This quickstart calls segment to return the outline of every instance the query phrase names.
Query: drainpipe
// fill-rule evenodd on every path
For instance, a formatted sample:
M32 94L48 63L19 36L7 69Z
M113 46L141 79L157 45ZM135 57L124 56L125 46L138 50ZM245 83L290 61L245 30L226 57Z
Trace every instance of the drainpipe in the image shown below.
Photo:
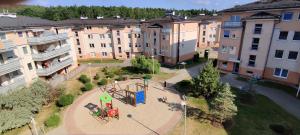
M179 61L180 53L180 23L178 23L178 37L177 50L177 56L176 63L180 62Z
M271 35L271 41L270 41L267 54L264 67L263 69L262 78L264 77L265 73L265 69L267 65L268 57L269 59L270 49L273 42L273 38L275 27L276 24L280 23L280 21L276 23L276 20L274 20L273 29Z

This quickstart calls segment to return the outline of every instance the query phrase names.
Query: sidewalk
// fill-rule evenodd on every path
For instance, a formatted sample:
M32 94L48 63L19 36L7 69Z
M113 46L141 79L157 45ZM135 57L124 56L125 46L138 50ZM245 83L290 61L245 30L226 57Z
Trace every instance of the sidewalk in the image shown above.
M300 100L299 100L284 92L276 89L265 87L257 85L254 85L256 92L267 97L273 101L284 109L291 114L300 119ZM226 82L230 84L230 85L239 88L249 84L246 83L248 82L239 81L235 79L236 75L232 74L229 74L225 76L220 79L224 82Z
M179 82L186 79L191 79L193 77L197 76L200 70L203 66L203 64L198 64L200 65L197 65L193 67L186 69L181 69L176 71L177 75L171 78L166 80L167 83L172 85L177 83L178 82Z

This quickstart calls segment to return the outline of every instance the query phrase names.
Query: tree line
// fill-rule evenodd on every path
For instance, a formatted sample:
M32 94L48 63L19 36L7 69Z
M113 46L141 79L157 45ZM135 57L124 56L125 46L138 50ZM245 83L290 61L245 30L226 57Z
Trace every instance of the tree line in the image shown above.
M35 17L39 17L44 19L53 20L57 21L62 20L74 18L78 18L81 16L85 16L89 18L95 18L98 16L102 16L106 18L118 16L120 16L124 18L141 19L148 19L160 17L164 16L166 11L171 11L169 10L175 11L176 15L187 16L189 17L196 16L200 14L205 14L210 15L216 12L215 10L200 9L180 10L171 9L157 8L140 8L134 7L136 8L122 6L118 7L114 6L107 7L101 6L53 6L49 7L37 6L19 6L17 7L5 8L0 8L1 12L3 9L7 11L16 13L19 15Z

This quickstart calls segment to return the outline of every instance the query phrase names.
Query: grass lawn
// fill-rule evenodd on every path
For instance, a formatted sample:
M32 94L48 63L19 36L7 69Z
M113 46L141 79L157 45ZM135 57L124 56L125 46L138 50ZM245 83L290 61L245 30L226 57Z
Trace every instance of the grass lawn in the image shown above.
M177 74L175 73L169 73L161 72L157 74L154 74L153 78L152 76L152 80L158 81L159 82L164 81L170 78L175 76Z
M229 129L215 127L210 124L210 121L202 118L197 118L190 116L187 119L187 135L195 135L193 134L201 135L199 134L208 135L245 135L277 135L269 127L270 124L280 124L286 127L290 127L295 135L300 133L300 121L293 116L288 113L279 106L272 101L266 97L261 95L257 95L256 99L257 103L252 105L241 103L239 99L241 97L239 93L235 91L237 98L236 102L238 108L238 112L234 119L233 126ZM193 110L198 109L202 112L209 112L209 108L208 104L204 98L196 98L188 97L188 107L192 108ZM184 129L184 124L183 120L174 128L175 129L168 134L171 135L179 135L183 133Z
M246 82L250 79L244 78L246 77L237 76L235 79L241 81Z
M104 59L92 58L94 59L90 59L78 60L78 63L82 64L93 63L122 63L123 61L124 60L110 59Z

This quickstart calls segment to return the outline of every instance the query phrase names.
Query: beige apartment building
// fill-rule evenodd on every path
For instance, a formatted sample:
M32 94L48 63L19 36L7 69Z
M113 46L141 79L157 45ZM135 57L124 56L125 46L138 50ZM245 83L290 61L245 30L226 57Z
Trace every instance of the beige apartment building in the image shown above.
M222 22L221 38L218 61L218 67L225 71L238 73L245 76L269 79L284 83L295 85L299 85L300 73L300 62L298 54L300 49L299 42L300 44L300 1L294 0L262 0L243 5L236 6L232 8L221 11L223 17Z
M196 21L185 18L172 15L167 15L167 16L142 22L142 31L144 38L144 55L158 59L160 62L169 65L174 65L180 62L192 59L196 51L197 40L198 30L198 21Z
M75 53L73 53L72 48L73 43L67 33L60 30L55 31L53 28L54 22L37 18L18 16L15 14L2 13L4 14L0 14L0 59L0 94L11 89L28 84L38 77L46 79L50 79L60 74L64 74L77 67L77 61Z

